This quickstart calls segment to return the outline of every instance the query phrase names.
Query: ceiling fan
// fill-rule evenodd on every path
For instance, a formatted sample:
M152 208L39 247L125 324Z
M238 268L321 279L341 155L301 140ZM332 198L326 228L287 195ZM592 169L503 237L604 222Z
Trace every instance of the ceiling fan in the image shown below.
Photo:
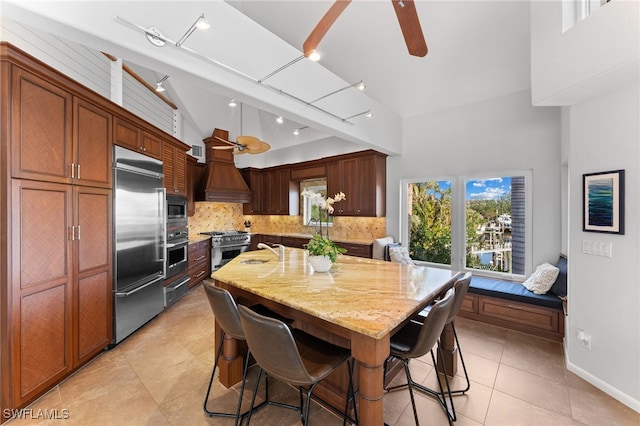
M391 0L405 40L410 55L420 57L424 57L429 52L426 43L420 24L415 5L413 0ZM304 43L303 48L304 55L308 57L313 53L326 33L336 20L349 4L352 0L336 0L334 3L318 23Z
M222 145L213 146L213 149L233 149L233 154L239 155L240 154L259 154L267 151L271 148L269 144L253 136L240 135L236 137L236 141L231 141L215 135L214 138L227 144L226 146ZM241 126L240 132L242 135L242 103L240 103L240 128Z

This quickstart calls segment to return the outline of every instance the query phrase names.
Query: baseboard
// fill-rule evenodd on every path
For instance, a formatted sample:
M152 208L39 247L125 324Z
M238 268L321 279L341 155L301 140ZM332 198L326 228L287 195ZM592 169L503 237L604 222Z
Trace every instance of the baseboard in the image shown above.
M567 369L578 376L591 384L640 414L640 400L634 398L626 394L583 369L570 362L568 358L568 352L566 343L566 339L564 339L564 344L565 364Z

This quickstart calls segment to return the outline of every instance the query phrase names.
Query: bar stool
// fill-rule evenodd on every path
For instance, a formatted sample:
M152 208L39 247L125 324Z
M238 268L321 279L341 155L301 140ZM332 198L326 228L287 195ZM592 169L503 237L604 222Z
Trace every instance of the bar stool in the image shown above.
M455 327L455 320L461 307L469 288L472 277L472 273L468 272L454 283L455 295L453 305L445 326L450 324L454 335L456 346L457 347L466 381L466 386L464 389L450 390L451 394L465 394L470 388L470 381L464 360L460 345ZM419 313L417 320L422 323L432 306L432 304ZM455 419L455 410L454 412L454 421Z
M436 397L445 411L450 425L455 418L449 411L440 376L436 370L436 375L440 391L435 392L413 381L409 368L410 359L419 358L429 352L435 369L437 365L433 350L444 328L453 304L455 290L451 287L442 299L434 303L423 322L410 321L390 338L390 358L394 357L400 360L403 364L408 383L387 388L387 392L408 387L412 405L416 426L420 425L413 392L414 387L424 391ZM447 393L450 403L453 409L453 402L451 397L447 375L445 370L445 378ZM442 354L438 352L442 365L444 366Z
M312 394L316 385L345 362L349 371L349 382L343 417L343 426L347 420L353 421L348 415L349 400L353 401L355 423L357 424L357 411L352 376L352 367L350 361L350 351L310 335L300 330L292 330L279 320L261 315L243 306L238 307L248 346L253 356L260 367L251 406L255 404L255 397L263 371L269 375L293 386L297 386L300 393L300 403L298 407L271 401L266 401L270 404L290 409L299 410L303 426L308 424L309 411ZM249 425L253 411L250 409L246 424ZM303 401L303 391L307 392L306 405ZM309 386L308 390L304 390L304 386Z
M243 328L240 319L237 306L231 294L226 290L209 285L205 281L204 285L205 291L216 320L222 331L220 340L216 352L214 364L203 406L204 411L208 416L227 417L236 418L235 424L238 425L242 418L246 416L249 411L240 414L246 381L246 378L250 356L250 351L246 356L243 370L242 383L236 411L235 413L231 413L210 411L207 407L207 405L216 370L223 346L225 335L228 335L238 340L246 340ZM259 310L265 314L279 317L276 313L261 305L257 305L254 309ZM268 377L266 391L268 400ZM261 408L263 404L255 408Z

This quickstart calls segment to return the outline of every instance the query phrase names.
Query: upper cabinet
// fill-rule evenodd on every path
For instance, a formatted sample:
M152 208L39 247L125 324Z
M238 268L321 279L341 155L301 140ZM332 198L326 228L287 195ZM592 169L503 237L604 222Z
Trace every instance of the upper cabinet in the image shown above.
M110 188L112 180L111 165L111 114L96 106L68 92L54 84L19 67L13 65L11 85L11 112L12 177L61 183L71 183L99 187Z
M253 168L247 168L240 171L251 192L251 203L247 203L243 204L243 214L247 215L256 214L264 214L263 203L263 180L264 172L261 170Z
M366 151L357 155L350 155L327 162L327 192L330 197L339 192L344 192L346 196L345 200L335 205L334 216L357 216L380 217L385 216L386 212L386 155L373 151Z
M136 151L157 159L162 159L162 142L159 138L149 133L121 118L117 117L114 120L114 144Z
M171 142L164 140L162 154L164 181L164 185L168 194L187 196L187 156L186 151L183 147L175 145Z

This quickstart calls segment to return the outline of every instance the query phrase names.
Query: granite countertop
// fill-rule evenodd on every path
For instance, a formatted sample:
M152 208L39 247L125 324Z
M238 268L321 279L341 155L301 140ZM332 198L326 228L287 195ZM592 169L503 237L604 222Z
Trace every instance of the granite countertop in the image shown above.
M332 323L349 330L378 339L388 334L432 299L452 277L451 271L442 269L395 263L349 256L340 256L330 272L324 273L314 272L308 261L308 254L305 250L286 247L285 252L285 262L280 262L269 250L249 251L241 254L211 275L214 279ZM264 263L241 263L248 260L265 261Z
M189 234L188 239L189 237L189 243L193 243L201 241L206 239L210 239L212 237L208 235L196 234Z

